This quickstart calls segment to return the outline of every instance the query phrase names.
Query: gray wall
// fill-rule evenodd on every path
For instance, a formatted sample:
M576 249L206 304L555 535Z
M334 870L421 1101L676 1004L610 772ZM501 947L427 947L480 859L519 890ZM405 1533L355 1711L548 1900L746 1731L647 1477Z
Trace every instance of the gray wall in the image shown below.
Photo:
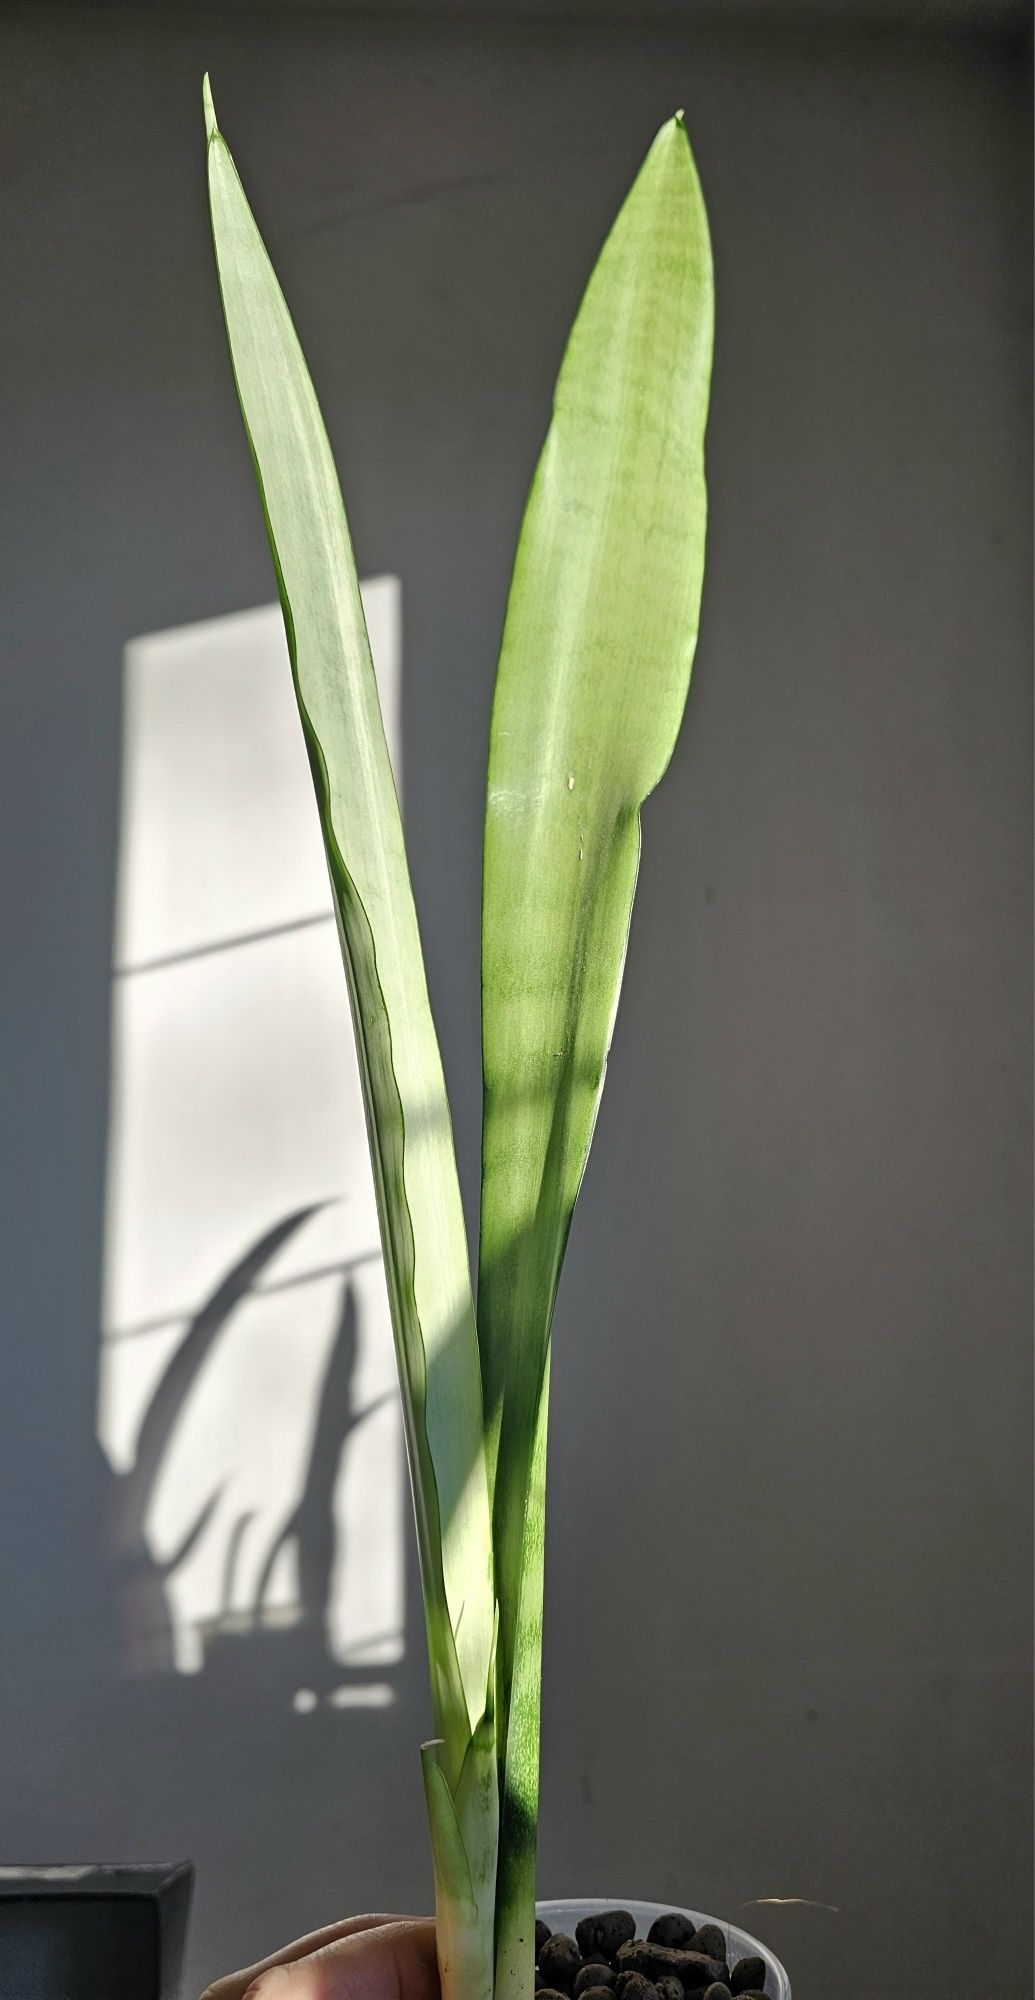
M369 25L328 16L33 8L0 26L2 407L3 1237L5 1556L2 1859L196 1857L192 1984L341 1911L429 1904L416 1746L427 1724L417 1607L396 1709L300 1719L262 1689L120 1675L104 1561L104 1470L94 1438L122 647L130 636L269 599L267 558L228 374L206 236L198 79L205 64L303 334L341 460L361 566L404 582L408 827L466 1185L476 1178L478 829L491 676L511 551L565 329L600 236L656 124L685 103L711 206L718 284L710 571L687 730L646 822L641 893L607 1093L557 1316L541 1886L672 1898L755 1922L788 1960L801 2000L863 2000L967 1989L953 1971L960 1937L1001 2000L1030 1994L1029 1774L1028 544L1026 73L1009 43L708 29Z

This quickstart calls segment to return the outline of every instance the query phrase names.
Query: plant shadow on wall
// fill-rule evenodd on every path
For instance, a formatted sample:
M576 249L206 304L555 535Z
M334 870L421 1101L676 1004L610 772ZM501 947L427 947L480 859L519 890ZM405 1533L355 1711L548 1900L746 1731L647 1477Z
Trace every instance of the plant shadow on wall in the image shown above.
M199 1676L210 1691L248 1689L286 1707L386 1707L395 1699L405 1650L404 1467L393 1349L360 1093L324 862L309 810L309 773L291 701L279 612L270 607L136 640L127 648L101 1377L98 1432L111 1472L107 1546L121 1666L133 1676ZM388 727L398 741L398 583L386 577L364 587L379 648Z
M336 1571L351 1558L346 1533L336 1520L335 1495L349 1441L359 1426L389 1400L387 1390L364 1408L357 1408L358 1309L354 1285L347 1277L342 1287L339 1318L319 1392L309 1454L299 1498L287 1518L269 1534L250 1602L239 1609L236 1585L243 1544L256 1519L255 1509L241 1510L224 1523L221 1541L222 1590L217 1611L199 1626L202 1671L230 1674L238 1685L244 1665L247 1678L293 1687L297 1701L329 1689L340 1703L349 1690L367 1689L376 1706L386 1693L383 1667L344 1666L335 1659L331 1641L332 1600ZM237 1306L276 1251L309 1219L312 1209L289 1216L262 1236L226 1276L195 1317L158 1382L141 1422L133 1467L115 1475L111 1501L111 1539L123 1656L129 1672L171 1671L178 1664L171 1585L206 1535L219 1536L220 1485L207 1497L176 1546L160 1560L150 1551L146 1522L177 1425L199 1373ZM297 1601L292 1607L267 1605L277 1561L291 1549L295 1558ZM393 1644L397 1635L385 1632L383 1642Z

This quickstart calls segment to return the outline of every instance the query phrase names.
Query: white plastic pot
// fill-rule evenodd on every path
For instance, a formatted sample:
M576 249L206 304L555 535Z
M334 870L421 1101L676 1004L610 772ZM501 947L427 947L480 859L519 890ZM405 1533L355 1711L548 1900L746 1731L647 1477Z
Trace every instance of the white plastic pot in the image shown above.
M631 1914L637 1924L637 1935L645 1938L655 1918L681 1907L668 1903L642 1902L620 1897L594 1897L569 1901L557 1900L537 1903L537 1915L547 1922L553 1931L574 1936L576 1924L584 1918L608 1909L623 1909ZM695 1910L683 1909L679 1912L686 1916L697 1926L705 1922L717 1924L728 1938L728 1962L732 1970L741 1958L758 1955L767 1967L765 1986L766 2000L791 2000L791 1985L785 1969L764 1944L739 1927Z

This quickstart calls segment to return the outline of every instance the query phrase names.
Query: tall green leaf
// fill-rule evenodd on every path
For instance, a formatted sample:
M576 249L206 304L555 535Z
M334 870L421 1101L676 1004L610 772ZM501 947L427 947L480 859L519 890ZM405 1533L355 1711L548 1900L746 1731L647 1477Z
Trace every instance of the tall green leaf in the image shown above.
M703 447L712 351L712 272L705 209L681 115L661 129L603 248L573 328L556 388L552 422L527 503L508 604L491 725L483 884L482 980L484 1111L478 1312L500 1606L498 1695L503 1767L504 1867L498 1922L497 1992L530 1990L539 1686L545 1381L554 1301L570 1223L592 1136L620 987L640 852L640 808L669 761L685 704L697 631L705 537Z
M452 1795L489 1698L495 1609L477 1346L465 1233L445 1089L353 553L331 452L309 375L281 292L215 117L206 80L209 191L218 274L237 388L257 478L283 609L296 694L314 781L355 1028L401 1383L420 1548L442 1777Z

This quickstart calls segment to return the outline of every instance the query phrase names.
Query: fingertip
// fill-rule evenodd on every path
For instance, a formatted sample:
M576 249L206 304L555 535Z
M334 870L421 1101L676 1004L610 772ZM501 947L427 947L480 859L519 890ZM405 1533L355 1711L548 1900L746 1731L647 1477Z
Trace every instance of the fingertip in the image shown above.
M275 1958L213 1984L201 2000L439 2000L434 1919L402 1918L369 1915L345 1920L299 1939Z

